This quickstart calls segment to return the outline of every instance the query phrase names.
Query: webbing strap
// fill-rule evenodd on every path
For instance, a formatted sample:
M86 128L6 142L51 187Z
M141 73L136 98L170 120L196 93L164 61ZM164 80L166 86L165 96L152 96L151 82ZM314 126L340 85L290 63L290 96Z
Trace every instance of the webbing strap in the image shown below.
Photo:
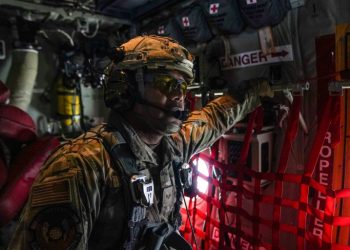
M130 148L122 136L118 131L112 131L113 135L117 138L118 142L117 144L113 145L110 146L110 152L112 156L114 161L120 164L118 164L123 172L122 174L128 178L128 182L131 176L139 173L139 170L136 164L136 160L134 155L132 153ZM119 143L122 139L123 143Z
M129 234L129 238L125 242L123 246L126 250L134 250L139 242L140 237L145 225L148 223L148 219L146 217L146 207L136 204L131 200L131 191L129 186L130 184L130 177L135 174L138 174L138 171L135 158L126 144L114 145L111 151L112 156L115 162L119 162L118 166L121 166L124 176L123 185L128 188L128 192L124 191L124 196L128 196L129 194L127 207L130 208L126 211L130 211L128 225Z
M180 173L180 167L182 167L178 164L173 164L173 169L175 177L176 189L176 201L173 215L171 219L172 219L172 223L176 229L181 225L181 218L180 209L182 202L182 187Z
M148 222L146 218L146 208L141 206L138 206L134 205L131 210L131 219L128 221L129 239L126 240L123 246L125 250L134 250L138 244L139 242L144 229Z
M250 142L253 134L255 121L257 116L258 116L259 110L260 109L255 109L250 115L244 139L243 147L240 153L240 157L237 163L238 164L235 164L238 172L237 179L237 185L238 189L242 189L243 187L244 174L243 173L244 163L245 165L247 160L250 144ZM238 232L241 232L241 219L239 215L237 215L236 220L236 228L237 232L236 237L235 248L238 249L240 248L241 234ZM236 205L238 209L242 209L242 192L238 192L237 195L237 203ZM224 188L221 192L226 194L226 188ZM225 199L223 199L224 203L226 200L226 196L225 194Z
M315 169L316 163L318 159L321 147L322 147L325 138L326 132L327 132L332 120L332 117L331 112L335 98L335 97L328 96L323 112L322 111L323 118L322 118L318 128L317 134L316 134L312 149L310 153L310 157L305 166L305 175L309 176L313 176L312 175Z
M217 141L213 146L211 152L211 159L212 159L216 160L218 157L218 153L219 141ZM209 196L214 195L214 193L216 189L213 189L213 186L211 182L209 180L208 190L208 194ZM213 205L211 202L207 202L207 206L206 208L207 214L212 215ZM211 239L210 233L211 231L209 226L207 226L205 232L205 239ZM211 216L208 216L204 217L204 219L206 221L206 225L210 225L211 220ZM213 168L214 164L211 163L213 162L210 162L208 171L210 172L208 173L213 173ZM209 245L205 247L207 248L205 249L209 249ZM199 210L196 212L200 212Z
M121 179L122 187L122 191L124 198L126 209L126 211L129 211L127 226L124 232L125 237L127 238L122 247L127 250L134 250L138 243L140 235L144 227L148 221L146 217L146 208L134 203L131 198L132 196L130 186L130 179L132 175L138 174L139 171L137 166L135 157L132 153L128 145L122 136L119 132L114 130L115 131L111 131L113 135L117 140L117 144L111 145L101 134L100 137L104 146L110 155L114 164L116 170Z
M305 166L304 175L306 178L306 180L310 180L315 170L316 164L319 157L320 151L322 146L333 117L331 114L332 107L336 104L336 97L328 96L327 100L322 113L323 116L320 122L314 141L313 146L311 150L309 158ZM300 189L300 194L299 198L300 202L304 204L308 204L308 200L309 198L308 194L310 189L308 181L305 181L305 183L302 183ZM307 211L299 209L298 212L298 229L305 231L307 214ZM332 229L324 223L323 228L322 239L326 242L331 242ZM328 212L331 216L334 208L332 206L330 214L330 210L329 205L334 205L334 201L327 197L326 200L325 216ZM297 244L298 248L304 249L305 243L303 235L298 235Z
M332 147L334 148L341 140L341 128L342 124L341 119L341 111L340 113L341 107L341 97L339 96L333 96L332 99L334 99L333 102L333 106L332 110L336 111L338 112L332 112L332 121L330 125L329 131L331 132L332 136Z
M296 136L298 128L299 120L299 115L301 108L301 100L302 100L301 96L295 96L292 105L289 119L282 149L279 161L278 168L277 172L280 174L284 174L286 170L289 154ZM272 244L273 248L277 248L278 250L280 237L279 232L279 226L275 223L272 228ZM280 221L281 213L281 207L277 202L273 206L273 221L275 222ZM283 182L279 180L276 180L275 185L274 193L276 197L281 197L283 189Z

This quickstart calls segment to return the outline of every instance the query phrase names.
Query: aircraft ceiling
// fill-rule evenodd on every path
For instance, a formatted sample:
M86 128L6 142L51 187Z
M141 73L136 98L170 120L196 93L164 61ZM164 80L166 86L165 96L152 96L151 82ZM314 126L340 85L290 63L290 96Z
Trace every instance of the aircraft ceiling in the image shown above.
M164 12L169 12L169 9L177 8L181 8L194 2L194 0L177 1L175 0L107 0L82 0L78 1L74 0L65 1L49 0L2 0L0 3L1 9L0 7L1 18L7 18L13 16L20 15L25 19L35 21L43 19L46 21L65 22L69 22L82 17L88 21L98 19L101 26L110 26L119 27L123 25L132 25L143 19L147 19L149 17L153 17Z

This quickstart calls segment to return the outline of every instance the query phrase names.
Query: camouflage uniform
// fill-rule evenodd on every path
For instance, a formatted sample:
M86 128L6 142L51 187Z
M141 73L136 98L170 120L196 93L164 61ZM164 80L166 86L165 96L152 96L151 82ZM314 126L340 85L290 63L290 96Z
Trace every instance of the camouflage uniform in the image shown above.
M123 136L118 138L104 124L98 127L74 140L63 145L52 155L45 165L36 181L16 232L9 249L26 249L30 247L37 248L39 243L46 249L64 249L68 247L82 249L120 249L123 242L122 233L128 219L126 215L123 195L120 190L121 180L116 171L111 158L98 135L99 133L112 144L126 142L135 156L137 165L141 167L141 172L153 178L155 186L155 193L154 204L147 211L147 215L151 222L166 222L171 219L176 199L176 190L172 165L175 161L186 162L195 154L210 146L226 131L260 104L260 100L258 96L249 95L242 104L238 104L231 96L224 96L216 99L201 110L192 112L190 116L184 123L180 131L172 136L163 138L161 144L161 153L157 154L145 144L123 118L118 113L112 113L109 126L118 131Z

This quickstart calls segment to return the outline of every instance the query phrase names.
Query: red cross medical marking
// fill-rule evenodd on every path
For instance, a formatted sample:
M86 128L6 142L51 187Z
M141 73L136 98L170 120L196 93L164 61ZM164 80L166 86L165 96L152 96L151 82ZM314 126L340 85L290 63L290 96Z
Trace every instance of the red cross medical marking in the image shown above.
M159 26L158 29L158 34L164 34L165 32L164 26Z
M184 27L189 27L190 25L189 18L187 17L182 17L182 22Z
M257 0L246 0L246 3L249 4L256 4L257 2Z
M210 4L209 11L210 14L214 14L218 13L219 3L212 3L214 4Z

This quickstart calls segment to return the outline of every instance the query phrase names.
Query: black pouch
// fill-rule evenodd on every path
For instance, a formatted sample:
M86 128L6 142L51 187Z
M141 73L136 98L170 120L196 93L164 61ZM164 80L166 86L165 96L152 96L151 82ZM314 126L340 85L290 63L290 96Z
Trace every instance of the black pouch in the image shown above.
M186 39L186 43L189 42L206 42L212 38L212 34L202 11L201 7L196 5L185 9L178 13L175 18L176 22L180 28L185 39Z
M162 247L166 238L174 231L174 229L170 224L163 222L165 223L148 223L145 227L142 234L139 248L145 249L148 250L160 250Z
M240 13L238 4L236 0L201 0L200 3L206 18L210 24L213 28L212 30L214 34L236 34L240 33L243 29L245 25Z
M151 250L156 250L167 249L170 247L174 249L188 250L192 250L191 245L169 224L164 222L162 223L151 223L146 226L141 240L141 244L144 248L142 249ZM167 248L163 248L164 245Z
M266 26L272 26L277 24L282 21L289 9L291 9L290 0L237 0L239 4L242 16L249 26L257 29Z
M173 248L174 249L188 250L192 250L192 249L191 245L178 233L179 232L173 231L165 240L164 244L169 247Z
M173 18L166 21L161 22L156 25L152 25L152 27L148 29L146 29L146 33L149 34L154 34L156 35L170 37L174 39L180 43L181 44L185 43L184 42L184 37L174 18Z

